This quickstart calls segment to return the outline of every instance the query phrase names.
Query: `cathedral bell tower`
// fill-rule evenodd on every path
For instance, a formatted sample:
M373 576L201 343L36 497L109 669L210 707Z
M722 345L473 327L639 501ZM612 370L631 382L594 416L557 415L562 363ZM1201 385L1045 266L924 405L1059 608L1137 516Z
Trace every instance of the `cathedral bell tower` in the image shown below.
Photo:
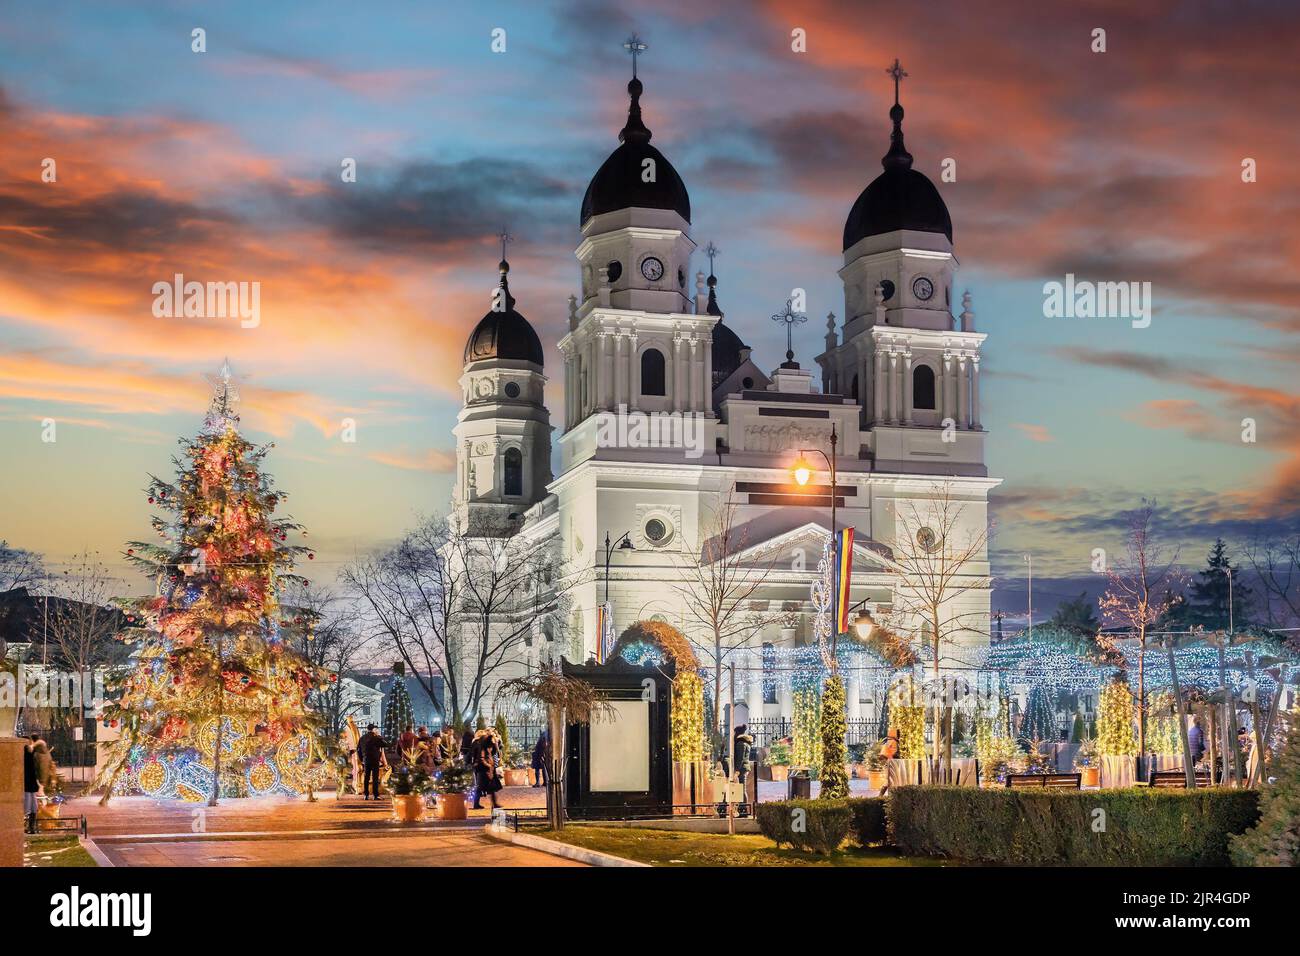
M682 179L667 158L651 144L652 134L642 117L643 84L636 75L636 56L646 48L634 37L625 46L634 56L633 76L627 87L630 107L616 147L594 175L583 198L580 216L582 238L575 251L581 269L581 293L571 303L568 334L558 343L565 360L565 433L561 440L562 470L600 453L597 419L602 412L693 413L713 418L712 330L719 316L699 312L686 282L695 245L690 235L690 199Z
M892 124L889 149L881 161L884 170L862 191L847 216L843 237L843 265L839 272L844 285L846 318L837 340L833 327L828 331L826 351L818 357L825 391L852 397L861 408L861 422L877 469L910 472L939 469L975 474L985 472L979 393L980 349L985 335L975 332L969 294L964 295L959 327L952 314L953 280L959 264L953 253L951 216L932 180L916 169L904 142L900 82L907 74L896 60L887 72L894 80L895 101L889 113Z
M517 311L508 284L509 265L504 255L509 236L503 234L498 286L492 290L492 307L476 326L466 344L461 385L463 402L454 431L457 453L453 507L467 528L479 530L516 528L529 507L544 498L551 475L551 428L544 400L544 357L540 340L529 322Z

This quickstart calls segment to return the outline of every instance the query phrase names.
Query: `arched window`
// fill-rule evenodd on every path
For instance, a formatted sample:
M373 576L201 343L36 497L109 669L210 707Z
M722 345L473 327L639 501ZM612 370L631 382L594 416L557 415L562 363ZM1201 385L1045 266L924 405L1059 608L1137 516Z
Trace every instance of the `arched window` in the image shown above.
M913 369L913 408L918 409L925 409L932 410L936 408L935 375L933 370L928 365L920 364Z
M522 453L517 447L511 447L506 450L504 454L503 483L503 494L507 496L523 496L523 472Z
M656 349L650 348L643 352L641 358L641 394L649 396L666 396L666 378L665 359L663 353Z

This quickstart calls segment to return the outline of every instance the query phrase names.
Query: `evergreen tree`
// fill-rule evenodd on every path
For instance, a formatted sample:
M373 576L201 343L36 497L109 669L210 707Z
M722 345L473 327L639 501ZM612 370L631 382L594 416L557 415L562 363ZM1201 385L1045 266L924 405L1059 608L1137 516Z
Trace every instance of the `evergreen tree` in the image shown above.
M847 758L845 739L847 730L845 711L845 689L843 681L837 674L827 679L824 686L821 710L821 746L820 799L836 799L849 797L849 786L845 765Z
M314 785L324 742L317 739L321 720L307 708L308 692L325 688L338 676L315 666L297 652L317 622L315 613L281 604L280 593L286 586L308 584L291 572L297 556L315 557L306 547L286 544L289 533L303 530L293 521L272 517L283 497L260 467L271 445L255 446L240 436L229 365L223 365L203 427L196 439L181 439L183 454L173 459L178 475L174 483L151 477L147 501L168 514L151 520L162 544L131 542L125 556L154 580L155 596L119 602L132 626L121 635L138 646L118 699L104 706L102 719L121 730L119 739L105 746L108 757L95 785L104 787L104 803L115 793L143 793L151 797L216 802L217 797L303 792Z
M412 701L405 681L403 664L399 661L393 665L394 678L384 705L382 728L382 735L390 746L397 746L398 739L406 727L414 724L414 711Z
M1077 599L1067 600L1060 603L1053 615L1046 624L1076 633L1090 636L1097 634L1101 626L1093 611L1094 604L1086 592L1082 592Z
M1211 630L1226 630L1230 625L1239 630L1250 624L1247 618L1251 590L1240 577L1239 570L1231 565L1223 539L1217 539L1207 558L1207 567L1198 573L1198 579L1191 583L1191 612L1195 622ZM1231 589L1231 619L1229 612L1229 572L1232 576Z
M1300 708L1290 713L1289 728L1279 752L1266 769L1267 780L1260 790L1260 822L1243 834L1232 837L1230 846L1234 864L1244 866L1300 866Z
M1076 712L1074 716L1071 732L1070 743L1079 744L1084 740L1086 733L1085 722L1082 713Z
M1033 740L1053 740L1057 737L1055 715L1055 710L1050 695L1043 687L1036 685L1029 692L1026 708L1017 737L1017 742L1022 746L1027 746Z

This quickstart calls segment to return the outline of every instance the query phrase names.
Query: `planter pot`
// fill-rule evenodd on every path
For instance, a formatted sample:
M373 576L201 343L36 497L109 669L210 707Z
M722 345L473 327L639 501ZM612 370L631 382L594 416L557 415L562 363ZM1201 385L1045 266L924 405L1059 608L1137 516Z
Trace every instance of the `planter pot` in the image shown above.
M1100 768L1095 767L1085 767L1080 770L1082 776L1081 785L1084 787L1099 787Z
M771 773L771 779L776 782L783 782L787 780L789 771L788 765L771 765L769 769Z
M466 802L466 795L462 793L443 793L438 796L439 817L444 820L463 820L467 819Z
M870 789L878 792L885 787L887 780L887 771L883 770L868 770L867 775Z
M43 821L54 821L60 819L62 803L56 803L44 802L39 804L37 809L38 829L44 828Z
M411 794L407 795L392 795L394 813L399 822L418 822L422 818L426 804L422 794Z
M504 785L508 787L520 787L529 786L529 771L526 769L506 769L504 772Z

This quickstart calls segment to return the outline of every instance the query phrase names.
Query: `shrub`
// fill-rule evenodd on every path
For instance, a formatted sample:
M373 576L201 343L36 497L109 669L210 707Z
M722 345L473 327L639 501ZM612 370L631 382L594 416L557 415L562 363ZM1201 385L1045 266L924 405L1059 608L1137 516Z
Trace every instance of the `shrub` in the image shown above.
M889 840L903 853L944 856L962 860L1013 865L1164 866L1227 865L1229 836L1243 832L1259 818L1258 792L1247 790L1154 790L1147 788L1095 792L903 786L891 790L887 806ZM1097 808L1105 811L1104 819L1094 815Z
M1300 713L1293 713L1289 720L1291 725L1281 748L1274 760L1268 765L1266 773L1270 780L1262 789L1260 820L1252 829L1232 841L1232 860L1238 866L1300 866Z
M756 804L756 816L761 833L778 845L788 844L797 849L827 854L835 851L847 836L854 819L847 800L795 800Z
M847 802L852 817L851 830L854 840L861 846L865 847L886 842L887 838L886 813L886 797L870 797L868 798L850 798Z

